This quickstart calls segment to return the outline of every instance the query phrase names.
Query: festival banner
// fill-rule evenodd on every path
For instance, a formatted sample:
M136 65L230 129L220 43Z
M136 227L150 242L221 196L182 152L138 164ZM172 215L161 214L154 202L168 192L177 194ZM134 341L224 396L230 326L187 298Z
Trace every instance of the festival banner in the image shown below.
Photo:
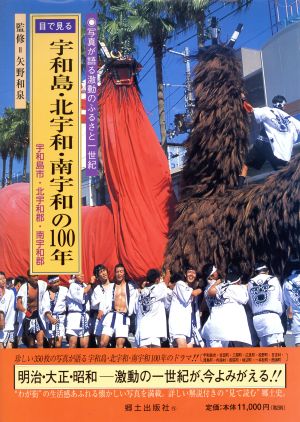
M81 195L80 168L81 160L80 137L81 128L80 121L80 84L81 80L80 63L80 15L31 15L31 273L36 274L71 274L80 272L80 215Z

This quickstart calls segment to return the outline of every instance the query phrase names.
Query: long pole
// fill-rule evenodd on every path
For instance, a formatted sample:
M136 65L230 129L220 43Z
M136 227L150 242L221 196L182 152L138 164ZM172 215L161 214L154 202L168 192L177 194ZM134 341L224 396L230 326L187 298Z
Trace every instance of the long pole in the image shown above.
M185 73L186 77L185 84L185 102L186 116L187 116L189 120L192 116L193 111L194 107L194 99L192 87L191 74L191 68L190 57L189 48L187 47L186 46L183 52L178 52L174 50L168 49L168 53L169 52L173 54L179 55L183 57L185 65Z
M185 87L186 85L185 94L185 102L186 114L189 120L192 118L193 111L194 107L194 98L192 89L191 72L190 56L188 47L185 47L184 54L184 58L186 69L186 82Z

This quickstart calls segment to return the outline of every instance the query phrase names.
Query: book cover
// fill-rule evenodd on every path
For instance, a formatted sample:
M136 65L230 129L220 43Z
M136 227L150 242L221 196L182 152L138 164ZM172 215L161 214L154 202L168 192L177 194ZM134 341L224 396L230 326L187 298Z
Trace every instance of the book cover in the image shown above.
M149 52L148 42L140 41L135 60L97 43L102 30L93 1L35 0L23 2L3 0L0 5L1 17L1 125L2 187L0 191L1 215L0 226L0 269L7 277L27 276L27 271L44 279L50 274L59 275L67 282L74 274L83 273L88 281L92 278L94 266L101 262L107 266L112 279L115 264L122 261L131 279L141 283L148 269L162 264L170 224L175 214L176 202L167 158L156 138L163 137L157 122L156 97L153 93L154 81L147 83L147 74L156 67L152 56L150 71L144 58ZM294 421L299 419L300 408L297 404L299 368L297 348L293 348L289 334L286 347L184 348L68 348L65 341L63 348L27 348L21 343L17 349L0 349L0 421L7 422L15 420L17 411L23 421L86 420L101 418L146 421L156 419L160 421L205 418L209 421L230 420ZM22 143L20 151L5 148L13 128L15 112L24 113L25 129L15 143ZM181 147L175 144L169 147L170 167L180 165ZM178 61L174 61L165 71L168 78L178 72ZM223 7L227 2L208 2L212 8ZM219 20L235 10L222 8ZM140 96L136 83L138 74L141 88L147 95ZM185 134L178 125L172 128L176 136ZM112 2L114 7L125 7L127 2ZM179 119L175 103L172 118ZM229 23L230 30L237 26L235 20ZM106 175L106 186L101 178L103 170ZM127 45L121 38L120 44L126 51ZM189 57L185 51L180 53L185 60ZM188 42L189 33L180 41ZM30 165L23 164L28 155ZM155 119L151 113L155 107Z

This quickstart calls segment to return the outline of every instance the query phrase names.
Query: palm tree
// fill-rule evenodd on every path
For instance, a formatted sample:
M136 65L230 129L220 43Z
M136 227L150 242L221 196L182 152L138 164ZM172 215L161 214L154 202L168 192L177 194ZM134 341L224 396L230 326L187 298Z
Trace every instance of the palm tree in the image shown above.
M29 103L26 104L26 109L18 109L14 110L14 115L12 123L11 131L13 136L17 143L16 148L17 157L19 157L19 153L21 152L23 160L23 171L22 178L23 182L26 182L27 174L27 161L29 145Z
M167 154L166 123L164 102L163 71L162 64L165 44L170 35L177 28L185 27L188 23L193 22L194 16L192 11L203 11L210 2L210 0L175 0L171 1L159 0L145 0L141 1L137 0L128 1L122 0L98 0L101 11L99 17L100 21L104 16L107 22L103 27L105 32L111 36L111 41L115 48L120 50L126 46L126 40L129 36L128 47L132 44L132 33L141 38L150 38L150 45L153 50L155 65L157 88L157 95L161 142L163 149Z
M104 41L109 50L115 50L120 52L124 56L134 53L134 34L132 29L131 20L136 14L134 7L135 0L98 0L98 16L100 24L99 27L99 37L100 41Z
M96 3L100 8L99 20L105 25L102 25L103 37L109 36L111 44L117 49L121 50L125 43L126 37L132 37L133 34L141 38L150 38L150 46L152 46L155 62L158 108L161 139L161 145L167 154L166 123L164 101L163 76L163 68L162 64L165 47L167 40L175 30L186 29L195 24L197 29L198 43L199 47L203 46L205 41L205 25L206 11L209 6L215 3L215 0L169 0L98 0ZM228 3L240 10L242 6L249 6L252 0L238 0Z
M205 10L210 4L211 0L175 0L171 1L157 0L145 0L143 1L137 1L136 6L138 21L136 21L136 26L135 30L140 37L150 37L150 45L152 45L155 62L157 89L157 93L159 120L161 137L161 144L167 155L167 146L164 99L163 78L163 69L162 62L166 41L175 30L185 29L200 20L200 16L204 23Z
M0 152L3 166L2 167L2 183L1 181L2 188L5 187L6 164L8 155L8 147L5 136L6 129L5 126L5 121L3 117L0 117Z
M13 164L14 158L21 160L22 156L23 147L20 141L20 135L18 131L19 125L20 114L20 110L16 110L12 108L6 108L4 112L4 126L5 130L4 135L4 140L7 146L8 152L9 161L8 178L8 184L12 183L13 168Z

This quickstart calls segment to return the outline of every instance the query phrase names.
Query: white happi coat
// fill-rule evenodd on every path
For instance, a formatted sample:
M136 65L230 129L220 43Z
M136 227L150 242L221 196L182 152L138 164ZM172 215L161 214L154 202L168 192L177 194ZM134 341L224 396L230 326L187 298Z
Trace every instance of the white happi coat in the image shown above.
M45 281L39 280L38 281L38 312L40 319L40 320L43 325L44 320L43 316L42 305L41 307L43 297L45 292L47 288L47 284ZM22 303L24 308L27 309L28 284L29 283L24 283L20 288L17 294L17 298L22 298ZM18 336L22 335L22 324L25 317L25 313L18 311L17 321L18 323L18 330L17 334ZM45 326L40 327L44 330L45 330Z
M261 107L263 108L254 108L253 110L255 118L258 123L263 123L266 132L274 155L278 158L285 161L289 161L291 157L293 145L298 139L300 132L300 121L287 114L286 112L277 108Z
M5 291L4 295L0 298L0 311L4 312L5 322L5 326L3 330L4 333L10 331L14 331L15 313L14 302L15 304L15 296L13 291L6 288Z
M110 285L109 284L106 288L101 285L97 285L94 289L91 295L91 309L98 310L105 310L106 303L105 302L105 290L109 288Z
M53 310L52 315L55 318L59 317L60 322L64 324L66 313L66 299L68 291L68 288L64 286L59 286L58 293L55 305ZM51 307L50 292L47 290L44 294L42 301L43 322L44 322L45 327L47 327L51 324L49 320L45 314L48 312L52 313L51 312Z
M172 295L173 293L172 289L168 288L167 289L167 294L164 302L165 304L165 308L168 315L170 308L172 299Z
M137 299L135 308L136 318L136 332L135 337L137 345L140 345L140 342L148 338L167 338L167 325L166 318L165 301L168 290L166 285L164 282L160 282L149 287L145 287L140 293Z
M293 271L291 275L286 279L283 285L283 298L285 303L287 307L292 307L292 334L300 334L300 271Z
M113 313L115 310L113 306L114 302L115 287L115 283L111 283L108 287L105 292L105 301L103 309L105 315L101 321L104 326L111 326L113 319ZM138 291L134 284L130 281L126 281L126 302L127 312L124 316L124 318L121 323L130 326L130 320L129 316L133 314L135 307L135 303L137 299ZM121 319L118 319L120 324Z
M131 281L126 282L128 286L126 290L129 290L129 297L127 297L127 292L126 295L126 302L127 312L128 316L132 315L134 311L135 305L136 299L137 301L138 292L137 288L135 286ZM103 310L105 315L106 314L110 312L114 311L113 306L114 299L115 283L111 283L107 288L105 291L105 299L102 307L102 304L101 306L101 310Z
M67 301L68 314L67 317L67 330L69 329L73 330L77 330L81 329L81 317L84 313L88 324L89 317L87 313L90 311L90 306L89 295L84 293L84 291L86 284L75 281L71 283L66 297Z
M279 281L276 277L262 273L251 279L248 284L249 302L253 315L253 323L256 331L259 338L269 335L283 333L284 331L280 317L284 310L284 305L281 287Z
M105 313L106 307L105 296L105 292L110 286L110 284L104 286L102 285L97 285L94 289L92 294L91 295L91 309L98 310L96 311L102 310L104 314ZM93 322L92 331L95 335L100 336L102 332L102 325L104 317L102 317L100 321L95 315L95 317Z
M232 284L230 285L223 283L216 286L217 294L213 297L208 296L209 285L205 291L205 298L210 311L210 315L204 325L201 333L203 338L210 341L214 340L225 341L238 341L248 344L252 344L250 331L244 306L248 301L247 287L244 285Z
M179 280L175 285L172 293L172 297L169 314L169 329L171 340L175 338L178 335L183 335L188 338L191 338L192 334L192 300L193 298L192 293L193 289L186 284L183 280Z

